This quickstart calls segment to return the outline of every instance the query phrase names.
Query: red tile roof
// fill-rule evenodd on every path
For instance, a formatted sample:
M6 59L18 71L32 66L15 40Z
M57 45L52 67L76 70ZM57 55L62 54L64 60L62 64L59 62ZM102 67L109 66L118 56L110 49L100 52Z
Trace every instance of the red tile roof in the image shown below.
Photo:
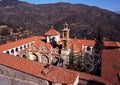
M117 46L116 42L109 41L105 41L104 44L106 46L112 46L116 47Z
M49 36L53 35L52 36L60 35L60 33L54 29L53 28L49 30L43 35Z
M103 51L102 62L102 78L103 78L112 82L117 85L120 84L120 82L118 78L117 73L119 73L120 71L120 51L117 49L108 49L110 50L105 50Z
M41 36L37 37L39 36L36 36L32 37L20 40L6 44L2 45L0 45L0 51L2 51L16 47L30 42L37 41L37 42L42 39L45 39L45 37ZM94 46L95 42L94 40L90 40L76 39L70 39L70 43L74 41L75 44L79 44L80 47L82 44L83 44L87 46ZM104 41L104 45L107 46L119 46L120 48L120 42L114 42L108 41ZM50 48L50 45L46 44L47 47ZM52 29L51 28L51 30L52 30ZM53 30L54 30L54 29L53 28ZM59 34L59 33L58 32L58 34Z
M0 64L14 69L17 70L22 71L20 72L24 72L31 75L47 80L54 82L61 83L73 84L78 75L80 75L78 76L82 79L89 80L93 80L105 83L105 85L112 85L111 83L103 79L102 79L99 77L84 73L70 70L58 67L52 66L52 68L50 72L46 75L44 75L40 72L43 71L45 69L44 64L38 62L27 60L29 59L25 59L23 58L17 57L10 55L2 53L0 53Z
M120 50L120 42L116 42L116 43L119 48L119 52Z
M60 83L64 83L73 84L78 75L78 73L75 73L66 69L63 70L62 68L52 66L52 70L46 75L44 75L40 72L42 71L46 68L44 68L45 65L41 63L33 61L31 61L27 59L15 57L7 54L0 53L1 57L0 55L0 64L7 66L20 71L24 72L28 74L33 75L37 77L41 77L40 78L48 80L54 82Z
M72 49L73 48L74 53L78 53L76 52L80 53L81 50L82 52L82 44L77 42L79 41L76 39L70 39L70 48Z
M85 73L81 72L77 72L79 73L79 77L80 79L91 80L97 81L101 83L104 83L106 85L112 85L114 84L106 80L101 78L101 77L96 76Z
M40 48L43 46L48 47L46 48L50 50L52 47L53 46L49 43L46 43L40 40L38 40L32 45L39 49Z
M77 42L81 44L84 44L86 46L94 46L95 42L94 40L88 40L78 39L78 41Z
M45 38L41 36L42 37L35 36L33 37L32 37L20 40L9 43L1 45L0 46L0 51L2 51L10 49L15 47L20 46L24 44L32 42L37 40L44 39L45 39Z
M76 40L75 39L70 39L71 41L74 41L75 43L84 44L85 46L94 46L95 43L95 40L83 40L83 39L76 39ZM104 41L104 44L105 46L114 46L115 47L118 46L117 43L113 41ZM120 42L118 42L119 44ZM75 40L75 41L74 40Z
M54 55L60 55L56 52L54 52L55 48L54 49L50 43L46 43L40 40L36 41L32 46L34 46L38 49L36 50L38 51L34 50L27 49L32 52L36 52L39 51L41 53L45 53L46 54L50 53ZM44 46L48 49L45 51L46 50L43 51L39 49L43 47ZM32 47L31 46L31 48L32 48ZM51 51L51 49L52 49L52 50Z

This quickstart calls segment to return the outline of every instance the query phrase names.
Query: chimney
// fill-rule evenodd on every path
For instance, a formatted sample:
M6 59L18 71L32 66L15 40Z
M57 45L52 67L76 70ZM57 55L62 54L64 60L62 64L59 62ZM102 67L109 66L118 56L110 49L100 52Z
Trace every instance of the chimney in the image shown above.
M45 69L42 71L41 72L42 74L46 75L52 70L52 66L48 64L46 66L45 64Z
M86 40L86 37L84 37L84 40Z
M85 50L85 47L83 43L82 45L82 52L86 51Z
M76 35L74 38L75 39L77 39Z

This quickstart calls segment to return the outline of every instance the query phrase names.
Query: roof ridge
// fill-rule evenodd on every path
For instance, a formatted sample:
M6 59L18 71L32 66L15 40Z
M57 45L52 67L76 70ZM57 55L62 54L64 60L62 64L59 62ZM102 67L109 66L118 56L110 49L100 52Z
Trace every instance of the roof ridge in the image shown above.
M60 33L56 30L53 28L49 29L44 35L60 35Z

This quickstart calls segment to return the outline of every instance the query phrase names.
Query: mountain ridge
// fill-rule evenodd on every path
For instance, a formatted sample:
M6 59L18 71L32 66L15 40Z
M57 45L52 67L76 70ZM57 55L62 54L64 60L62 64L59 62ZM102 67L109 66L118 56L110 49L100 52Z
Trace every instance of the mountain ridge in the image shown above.
M76 4L66 3L62 2L53 4L31 4L24 2L20 2L22 1L15 0L15 1L17 4L8 5L8 4L1 6L1 3L0 6L0 11L1 11L0 15L0 19L1 19L0 23L4 23L14 25L16 25L20 27L26 28L33 31L35 35L43 35L53 24L56 29L57 30L61 32L62 27L63 29L63 25L66 21L69 24L71 31L70 30L71 36L72 37L84 38L86 37L88 39L94 39L96 35L96 30L99 25L103 30L104 32L104 37L106 40L119 41L120 41L120 33L119 35L120 29L120 16L116 14L113 12L93 6L90 6L82 4Z

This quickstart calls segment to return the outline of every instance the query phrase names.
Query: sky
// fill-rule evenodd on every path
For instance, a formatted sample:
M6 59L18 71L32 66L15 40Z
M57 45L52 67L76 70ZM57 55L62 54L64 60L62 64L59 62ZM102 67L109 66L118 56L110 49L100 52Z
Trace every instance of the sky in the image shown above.
M111 11L120 11L120 0L20 0L23 1L35 4L43 4L52 3L63 2L67 2L71 3L76 4L80 3L92 6L96 6L101 8L110 10Z

